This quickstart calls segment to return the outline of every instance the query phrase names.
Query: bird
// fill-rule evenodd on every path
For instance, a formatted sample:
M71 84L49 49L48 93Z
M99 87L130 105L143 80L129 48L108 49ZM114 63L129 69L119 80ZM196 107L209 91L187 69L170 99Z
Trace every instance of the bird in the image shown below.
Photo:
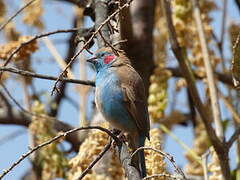
M124 53L117 53L110 47L103 47L98 50L93 58L86 60L93 64L96 70L96 80L95 101L97 108L103 116L110 124L113 127L122 131L126 133L129 140L129 144L130 148L134 151L140 147L144 146L145 140L147 137L149 140L149 135L150 125L148 112L147 105L147 100L145 92L143 80L131 64L130 61ZM144 153L142 150L136 154L133 158L132 163L140 172L142 178L146 176L146 169Z

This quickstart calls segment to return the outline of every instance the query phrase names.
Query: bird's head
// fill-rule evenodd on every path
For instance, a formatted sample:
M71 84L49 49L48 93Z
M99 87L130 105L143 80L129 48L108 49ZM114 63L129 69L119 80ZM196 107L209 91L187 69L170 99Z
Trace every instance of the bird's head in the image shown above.
M111 48L107 47L109 48L102 48L97 51L95 55L96 56L92 58L87 60L87 62L88 62L92 63L95 67L97 71L101 70L102 68L106 68L111 67L111 66L117 59L117 55L115 55Z

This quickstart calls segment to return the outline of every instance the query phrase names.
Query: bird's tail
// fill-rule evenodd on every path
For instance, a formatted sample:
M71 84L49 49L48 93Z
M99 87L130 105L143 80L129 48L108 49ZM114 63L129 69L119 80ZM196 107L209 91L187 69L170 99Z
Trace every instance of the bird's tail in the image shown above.
M137 151L139 152L134 156L132 160L132 164L139 170L142 178L144 178L146 176L146 172L145 157L144 152L142 149L141 151ZM134 137L131 142L130 145L131 147L134 151L140 147L144 146L145 140L145 138L146 140L145 135L139 135Z
M145 159L144 150L141 150L140 152L139 150L138 157L140 161L140 165L139 163L140 168L141 176L143 179L146 175L146 168ZM145 138L146 139L144 135L140 135L139 140L139 147L140 147L144 146L145 142Z

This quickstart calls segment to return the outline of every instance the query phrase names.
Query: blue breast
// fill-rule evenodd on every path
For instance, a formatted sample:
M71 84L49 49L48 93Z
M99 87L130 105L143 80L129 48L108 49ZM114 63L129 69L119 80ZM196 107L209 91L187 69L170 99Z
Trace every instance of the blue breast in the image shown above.
M96 95L96 99L98 106L99 109L107 121L109 121L114 127L124 131L130 131L136 128L135 122L134 121L129 114L125 106L125 104L123 100L123 94L122 90L120 86L120 80L117 75L113 72L109 70L102 72L98 72L96 80L96 88L97 86Z

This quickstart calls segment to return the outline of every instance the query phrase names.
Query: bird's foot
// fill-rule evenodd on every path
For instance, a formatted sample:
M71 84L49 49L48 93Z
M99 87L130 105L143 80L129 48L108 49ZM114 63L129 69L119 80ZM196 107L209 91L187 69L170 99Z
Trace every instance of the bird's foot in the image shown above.
M120 130L116 129L112 129L111 131L114 135L118 136L121 132Z

